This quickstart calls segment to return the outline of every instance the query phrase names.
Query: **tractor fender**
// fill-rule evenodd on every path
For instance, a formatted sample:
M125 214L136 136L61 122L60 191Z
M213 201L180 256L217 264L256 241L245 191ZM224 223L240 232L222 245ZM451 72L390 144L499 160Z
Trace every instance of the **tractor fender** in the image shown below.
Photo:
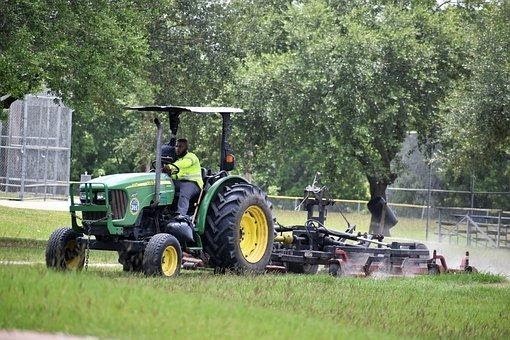
M204 232L207 214L210 205L213 200L221 189L227 185L231 185L239 183L250 183L242 177L238 176L229 176L221 179L217 181L206 191L204 196L200 204L197 216L196 223L195 227L198 234L202 235Z

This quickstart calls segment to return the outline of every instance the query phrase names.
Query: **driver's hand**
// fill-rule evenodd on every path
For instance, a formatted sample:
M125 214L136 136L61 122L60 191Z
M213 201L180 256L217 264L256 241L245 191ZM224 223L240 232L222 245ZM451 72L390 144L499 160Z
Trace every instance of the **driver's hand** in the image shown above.
M163 168L164 172L169 173L167 174L172 174L177 172L177 169L170 164L165 164Z

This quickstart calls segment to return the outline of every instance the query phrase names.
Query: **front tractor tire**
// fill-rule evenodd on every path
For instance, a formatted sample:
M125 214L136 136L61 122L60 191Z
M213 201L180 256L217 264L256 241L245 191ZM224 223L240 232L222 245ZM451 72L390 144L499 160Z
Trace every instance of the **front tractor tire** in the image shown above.
M180 271L182 260L182 251L178 240L172 235L164 233L160 233L151 237L144 251L143 258L142 267L145 275L150 276L158 276L173 277L178 275Z
M85 250L78 244L77 239L81 234L69 228L59 228L52 233L47 244L45 256L46 258L46 267L59 270L80 270L83 268L85 259Z
M210 257L210 264L217 269L232 269L236 271L242 271L258 273L263 272L270 259L273 245L274 230L271 205L263 191L253 185L245 183L239 183L231 186L225 186L214 199L209 208L207 218L207 223L204 235L204 250Z

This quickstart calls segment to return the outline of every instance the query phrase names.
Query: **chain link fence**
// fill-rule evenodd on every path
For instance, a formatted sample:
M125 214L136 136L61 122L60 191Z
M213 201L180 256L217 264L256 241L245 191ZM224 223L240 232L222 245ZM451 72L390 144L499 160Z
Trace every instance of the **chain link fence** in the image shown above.
M14 199L47 198L67 199L69 183L72 117L72 110L62 104L59 98L45 94L39 95L28 95L22 100L15 101L10 107L7 122L0 122L0 198Z
M395 192L411 192L422 193L424 189L414 189L388 188L387 194L389 207L393 210L399 221L397 225L390 230L393 237L406 238L471 245L480 245L489 247L510 248L510 210L503 207L499 209L463 207L453 207L434 205L439 199L433 200L434 192L429 193L430 197L426 194L423 204L412 204L400 202L392 202L391 198L395 196ZM341 230L351 224L355 224L358 231L364 232L368 231L371 215L367 207L368 201L360 200L352 200L334 199L334 204L328 207L328 212L326 225L331 228ZM306 220L306 212L301 205L303 198L299 197L277 196L269 196L272 203L276 220L283 225L303 225ZM434 193L442 196L449 195L478 195L476 193L449 191L449 192L442 191ZM496 195L510 194L510 193L490 193ZM487 195L487 191L480 194Z

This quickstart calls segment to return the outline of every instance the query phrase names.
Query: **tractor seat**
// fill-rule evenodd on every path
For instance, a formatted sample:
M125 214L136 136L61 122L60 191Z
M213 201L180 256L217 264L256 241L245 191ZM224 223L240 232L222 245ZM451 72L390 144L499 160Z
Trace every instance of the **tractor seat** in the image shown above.
M202 180L203 178L204 184L207 178L212 176L212 172L211 169L209 169L202 167L201 170Z
M202 167L201 170L202 177L204 184L204 190L206 190L215 182L214 177L215 177L211 169L209 169Z
M210 169L202 168L202 176L204 183L204 190L206 190L211 186L217 181L222 178L228 176L228 172L224 170L221 170L217 172L212 172Z

